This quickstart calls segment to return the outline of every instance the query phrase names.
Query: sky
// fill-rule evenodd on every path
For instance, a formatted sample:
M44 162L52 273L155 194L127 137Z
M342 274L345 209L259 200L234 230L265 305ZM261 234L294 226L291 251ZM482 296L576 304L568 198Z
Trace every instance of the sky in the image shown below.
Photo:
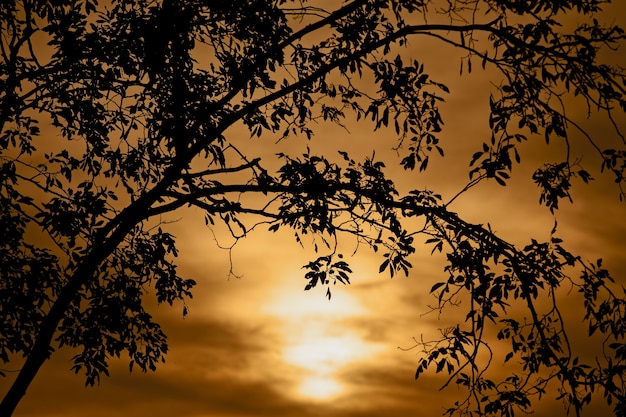
M159 417L263 417L320 416L333 417L439 415L462 394L453 387L441 391L442 377L429 373L415 382L414 376L419 357L415 339L433 337L455 317L427 313L436 300L427 292L433 284L444 277L443 260L424 246L411 260L414 266L408 277L378 274L379 257L363 249L353 256L354 242L346 241L344 254L353 268L352 285L333 288L333 299L327 299L322 288L304 292L303 266L315 257L310 247L297 246L290 232L271 233L259 229L229 252L219 247L231 244L226 235L206 229L201 212L188 208L177 213L175 223L169 225L178 242L180 275L197 280L189 315L182 319L182 306L151 306L150 310L169 337L169 354L156 373L129 372L126 358L111 361L111 376L103 379L98 387L84 387L84 379L70 371L73 352L59 349L43 367L16 412L15 417L76 417L80 416ZM427 69L452 90L442 109L445 125L443 144L447 157L433 160L427 174L402 173L399 188L429 188L450 199L466 183L469 157L489 134L487 121L488 97L493 88L489 71L461 75L453 50L417 42L409 47L417 57L427 57ZM483 184L457 200L451 208L473 223L490 223L494 230L515 244L527 244L531 238L546 239L556 219L538 203L539 193L531 178L533 170L560 150L558 144L548 149L540 139L521 148L522 164L514 167L510 187ZM626 228L624 203L619 203L615 184L595 170L592 186L578 185L573 192L574 204L564 203L558 213L559 233L571 251L591 260L601 257L617 278L625 276ZM369 156L375 148L381 157L393 158L388 132L372 133L370 124L360 122L347 125L348 131L320 124L312 141L300 140L276 143L259 139L248 144L269 155L287 147L297 151L309 145L314 152L327 153L346 148ZM561 403L551 397L535 405L536 417L565 415ZM583 123L600 138L609 130L594 116ZM598 165L584 143L573 148L594 168ZM575 308L565 307L574 324L583 317ZM593 405L585 415L598 414L606 409ZM574 333L574 341L588 343L584 333ZM608 16L622 17L619 5ZM12 372L0 384L3 393ZM617 121L626 128L626 116ZM390 173L398 169L389 163Z

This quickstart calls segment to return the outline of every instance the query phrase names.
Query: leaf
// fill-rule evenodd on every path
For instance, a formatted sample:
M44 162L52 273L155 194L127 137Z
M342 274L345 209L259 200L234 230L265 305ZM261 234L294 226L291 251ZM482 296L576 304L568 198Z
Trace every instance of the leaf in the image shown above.
M482 152L478 151L480 152L475 152L473 156L472 154L472 159L470 162L470 166L474 165L478 159L479 158L482 156L483 156L484 152Z
M444 368L447 363L447 361L446 359L442 359L437 363L436 368L436 373L440 373Z

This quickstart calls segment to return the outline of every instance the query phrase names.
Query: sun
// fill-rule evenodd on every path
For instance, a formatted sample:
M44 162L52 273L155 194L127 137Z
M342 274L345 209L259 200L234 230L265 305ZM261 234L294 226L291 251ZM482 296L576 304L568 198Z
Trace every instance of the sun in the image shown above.
M294 337L289 337L283 349L282 355L283 361L297 369L299 377L298 386L296 390L299 396L318 400L335 398L346 390L346 385L341 376L341 371L350 365L371 356L375 350L359 337L357 333L340 325L329 323L315 323L309 328L292 329ZM333 334L339 331L346 333L340 336Z
M310 400L321 401L334 399L349 390L349 382L342 373L351 365L371 358L378 353L379 346L364 339L357 328L352 327L350 319L367 315L368 311L353 297L344 293L342 299L331 302L323 298L310 293L295 294L282 292L271 298L268 304L268 312L281 321L282 343L280 359L294 371L289 373L296 378L292 392L296 397Z

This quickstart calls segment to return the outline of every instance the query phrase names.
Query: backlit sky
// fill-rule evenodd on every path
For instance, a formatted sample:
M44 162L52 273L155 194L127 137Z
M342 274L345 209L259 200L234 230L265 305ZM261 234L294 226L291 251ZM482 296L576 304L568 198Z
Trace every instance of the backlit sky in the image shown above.
M198 280L187 318L181 319L181 306L153 308L169 339L170 352L156 373L129 373L126 359L112 362L111 377L103 379L99 387L85 389L83 378L70 372L72 351L59 350L41 371L14 415L21 417L109 417L258 417L325 416L329 417L439 415L461 394L453 387L439 392L442 380L430 374L416 382L413 377L419 357L412 338L437 336L437 330L450 323L448 318L426 313L435 300L427 293L433 283L444 276L442 260L425 248L411 259L414 266L408 278L377 274L380 258L364 249L350 258L355 243L347 239L344 252L354 270L351 286L334 288L332 301L325 299L323 290L304 292L303 266L316 256L310 248L297 246L290 231L275 234L259 230L232 250L233 272L240 277L229 276L229 252L217 247L231 244L225 235L207 230L201 212L189 209L172 216L177 222L170 225L181 251L178 263L182 275ZM479 71L459 76L459 63L452 50L431 43L410 45L434 78L447 84L451 91L442 110L445 123L443 138L447 157L433 160L428 174L404 173L399 188L431 188L449 199L465 185L470 154L489 136L487 113L491 74ZM451 208L471 222L488 223L505 238L517 244L546 239L555 220L546 208L538 206L539 193L530 176L542 162L551 162L552 153L564 151L558 144L548 150L540 139L521 148L522 166L515 166L510 187L485 183L456 201ZM599 163L583 144L574 147L596 179L589 187L579 183L573 192L574 205L564 202L558 213L559 233L571 251L591 260L602 256L615 277L625 276L626 230L626 206L617 200L618 189L597 171ZM269 156L286 148L303 151L308 144L313 151L333 155L337 149L354 150L355 155L370 155L373 150L386 159L390 175L395 170L388 132L372 133L369 123L350 124L347 131L321 124L312 142L296 139L275 144L262 138L249 143ZM535 416L564 415L561 404L550 397L535 406ZM600 139L609 128L595 119L583 123ZM608 15L624 20L626 9L622 3ZM571 310L572 322L576 324L581 314ZM619 124L626 130L626 117L621 117ZM584 334L573 338L585 344ZM0 380L2 393L8 381Z

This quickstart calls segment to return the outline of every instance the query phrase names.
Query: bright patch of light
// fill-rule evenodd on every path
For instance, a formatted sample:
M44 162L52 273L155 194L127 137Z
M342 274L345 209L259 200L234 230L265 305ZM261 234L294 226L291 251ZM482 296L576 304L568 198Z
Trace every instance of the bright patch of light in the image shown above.
M312 372L323 373L331 372L349 363L368 355L368 347L354 334L341 337L330 337L323 334L304 334L305 337L295 344L290 345L285 348L283 352L283 357L286 362L295 365Z
M348 319L365 316L368 312L356 299L345 292L330 302L318 293L288 293L277 292L265 306L264 310L272 316L280 319L282 323L283 345L281 349L281 356L284 363L291 366L294 371L290 373L295 379L293 392L296 396L313 400L329 400L340 395L349 388L341 376L347 367L363 360L367 360L379 352L380 346L364 340L357 330L352 328Z
M366 314L366 310L355 298L348 295L347 292L335 296L332 301L327 299L322 293L308 292L302 291L301 287L296 287L293 289L289 288L282 291L278 291L271 297L271 301L265 304L263 308L264 312L276 317L289 321L301 321L303 320L312 321L314 316L317 320L331 320L357 316Z
M298 388L298 393L304 397L323 400L332 398L339 394L343 390L343 386L334 378L330 377L310 376L312 377L306 377L302 379Z

